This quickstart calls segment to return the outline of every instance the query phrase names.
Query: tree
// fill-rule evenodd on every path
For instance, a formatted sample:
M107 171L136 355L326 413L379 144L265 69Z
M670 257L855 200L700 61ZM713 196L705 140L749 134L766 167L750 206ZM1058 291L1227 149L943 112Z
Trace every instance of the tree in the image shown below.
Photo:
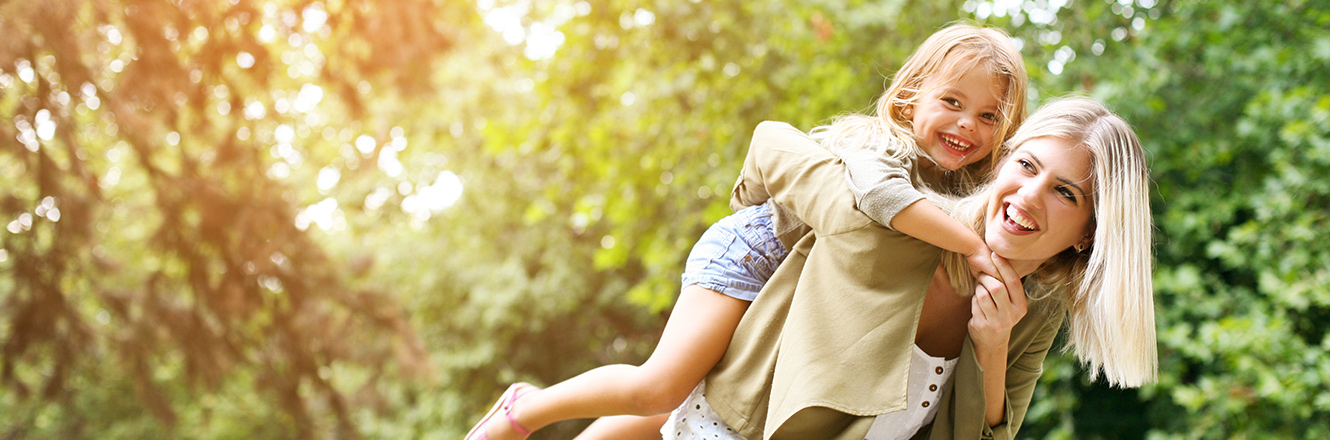
M380 359L395 358L406 373L426 368L424 348L394 298L376 290L350 287L346 262L332 260L299 224L295 206L302 195L282 181L303 159L318 160L342 124L365 117L365 95L372 84L412 93L430 89L430 70L415 62L444 54L457 36L431 19L453 11L431 2L177 2L142 0L109 1L0 2L0 94L0 114L13 124L0 124L0 150L5 157L0 215L12 219L0 241L0 335L3 339L1 383L9 391L0 401L6 416L4 437L75 438L108 432L131 437L179 436L356 437L348 384L333 382L329 369L348 368L370 375L369 385L390 366ZM196 395L220 397L197 403ZM325 139L306 136L321 129Z
M1133 438L1324 437L1330 431L1327 246L1315 239L1326 226L1330 120L1326 5L1306 0L1270 5L1198 1L680 1L368 0L94 1L0 2L0 246L0 438L124 438L459 437L509 381L551 384L597 365L644 360L666 318L687 251L706 226L728 213L727 195L755 124L781 119L807 130L845 112L867 111L907 55L928 35L950 21L969 18L1006 29L1019 40L1031 73L1034 106L1048 97L1079 91L1103 100L1132 123L1152 157L1161 383L1138 390L1113 390L1090 382L1069 356L1050 356L1023 434L1033 438Z
M1151 196L1158 232L1156 294L1161 356L1161 382L1134 394L1086 386L1072 375L1055 376L1044 382L1055 392L1041 396L1061 408L1044 407L1047 415L1062 414L1063 435L1110 438L1143 436L1146 430L1126 425L1147 420L1151 438L1320 438L1330 432L1326 334L1330 286L1326 245L1311 232L1329 227L1326 182L1326 156L1330 127L1327 72L1330 11L1322 2L1286 2L1279 4L1174 1L1094 2L1069 4L1052 24L1025 23L1016 33L1032 40L1057 32L1061 39L1043 39L1049 65L1040 72L1044 86L1053 91L1085 89L1130 120L1151 155L1152 176L1159 191ZM1049 76L1055 63L1062 74Z

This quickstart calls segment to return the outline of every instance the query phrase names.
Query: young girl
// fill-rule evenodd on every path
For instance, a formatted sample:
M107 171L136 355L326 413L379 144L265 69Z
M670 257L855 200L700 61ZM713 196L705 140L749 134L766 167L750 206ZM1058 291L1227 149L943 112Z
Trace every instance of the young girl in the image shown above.
M985 180L1000 146L1024 117L1027 79L1022 59L1004 32L960 24L946 27L929 37L901 68L877 105L877 116L850 115L816 131L824 146L840 154L847 164L846 174L858 208L875 222L941 248L966 256L973 272L998 276L987 247L979 236L925 200L916 183L941 192L960 193ZM482 439L504 440L525 438L531 431L561 420L619 415L656 415L670 412L682 402L720 358L745 310L794 244L777 238L795 235L773 229L773 224L801 226L799 221L772 204L743 209L717 222L701 237L690 254L683 277L683 289L655 351L643 366L614 365L601 367L542 390L524 383L511 386L484 418L468 434L465 440ZM613 430L613 426L594 425L582 437L595 437L598 429Z

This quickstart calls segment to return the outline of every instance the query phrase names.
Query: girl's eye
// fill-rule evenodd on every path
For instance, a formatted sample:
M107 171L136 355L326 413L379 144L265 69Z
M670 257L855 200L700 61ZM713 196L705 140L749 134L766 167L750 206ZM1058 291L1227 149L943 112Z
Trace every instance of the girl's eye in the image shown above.
M986 121L991 124L996 123L999 117L994 113L983 113L980 117Z
M953 98L949 97L945 97L941 99L946 103L953 106L959 107L960 105L959 101Z

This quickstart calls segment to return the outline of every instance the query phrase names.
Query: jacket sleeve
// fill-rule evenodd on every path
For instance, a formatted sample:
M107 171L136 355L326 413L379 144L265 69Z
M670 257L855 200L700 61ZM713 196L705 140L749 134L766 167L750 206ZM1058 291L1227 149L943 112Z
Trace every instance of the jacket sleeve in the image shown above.
M835 234L866 225L872 221L854 208L854 197L847 189L845 171L841 161L832 153L821 147L806 134L790 125L778 122L766 121L757 126L739 178L732 192L731 206L735 208L760 204L772 200L790 211L820 235Z
M911 161L895 158L871 148L862 148L838 152L845 165L847 183L855 199L856 207L874 221L892 230L891 222L895 215L918 200L925 198L924 194L915 188L910 169L912 165Z
M1031 310L1018 326L1028 326L1022 333L1027 336L1018 339L1014 336L1009 350L1006 377L1004 423L989 428L984 418L985 411L983 381L985 372L979 367L970 338L966 338L958 366L928 438L935 440L970 440L981 439L1010 440L1016 437L1030 404L1034 389L1042 373L1042 363L1053 344L1065 316L1060 308L1047 306L1036 308L1032 303Z

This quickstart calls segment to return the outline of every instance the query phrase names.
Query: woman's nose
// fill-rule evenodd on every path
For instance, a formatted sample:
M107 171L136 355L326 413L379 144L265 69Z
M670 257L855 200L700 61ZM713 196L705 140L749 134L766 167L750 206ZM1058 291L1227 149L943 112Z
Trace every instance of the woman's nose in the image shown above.
M1042 191L1043 185L1036 179L1027 180L1018 190L1017 194L1024 205L1034 208L1043 208L1043 202Z

